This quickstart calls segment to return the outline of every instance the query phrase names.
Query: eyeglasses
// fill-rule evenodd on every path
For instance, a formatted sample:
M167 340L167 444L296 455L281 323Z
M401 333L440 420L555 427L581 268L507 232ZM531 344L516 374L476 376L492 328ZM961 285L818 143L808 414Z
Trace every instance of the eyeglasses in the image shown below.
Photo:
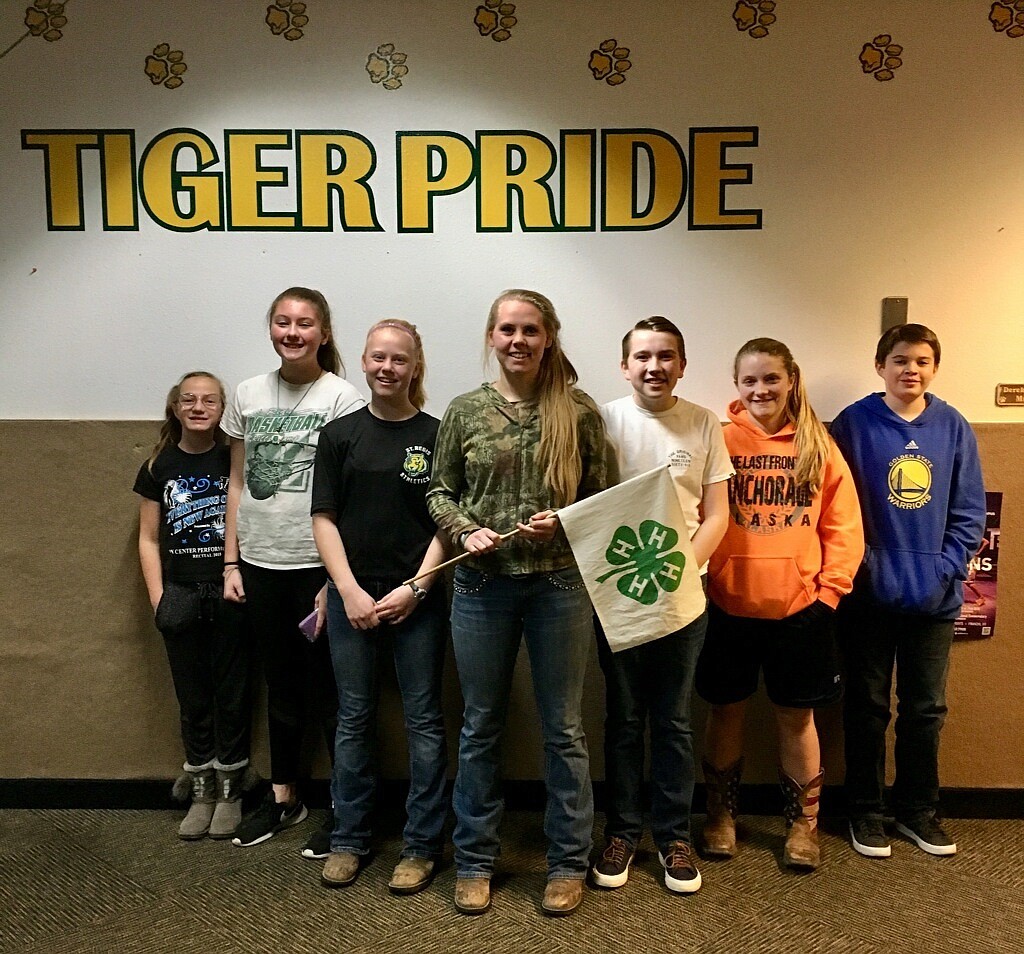
M191 408L201 403L203 407L210 409L218 409L221 405L221 398L217 395L207 395L199 396L189 393L179 395L177 404L183 408Z

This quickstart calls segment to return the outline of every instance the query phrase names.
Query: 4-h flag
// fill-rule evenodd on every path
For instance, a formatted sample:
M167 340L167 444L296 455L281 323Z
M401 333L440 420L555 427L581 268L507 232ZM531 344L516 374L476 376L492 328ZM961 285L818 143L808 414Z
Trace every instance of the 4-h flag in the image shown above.
M685 521L667 466L663 466L557 511L612 652L616 652L660 638L693 622L705 610L705 597Z

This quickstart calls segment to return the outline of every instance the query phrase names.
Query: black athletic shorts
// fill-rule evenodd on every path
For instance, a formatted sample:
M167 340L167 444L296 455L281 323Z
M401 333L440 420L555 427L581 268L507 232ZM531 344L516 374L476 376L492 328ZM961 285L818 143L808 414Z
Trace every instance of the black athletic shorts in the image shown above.
M713 603L709 603L709 622L705 641L697 664L695 686L700 696L711 704L724 705L745 700L756 692L759 673L763 671L768 698L776 705L793 708L812 708L836 703L842 696L841 668L835 629L834 609L819 601L781 621L731 616Z

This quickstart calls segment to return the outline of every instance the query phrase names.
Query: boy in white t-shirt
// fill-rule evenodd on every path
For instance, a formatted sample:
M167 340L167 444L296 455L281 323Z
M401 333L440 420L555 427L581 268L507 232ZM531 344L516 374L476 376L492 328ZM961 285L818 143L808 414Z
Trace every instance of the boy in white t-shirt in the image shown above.
M665 873L666 887L678 893L693 893L702 886L691 848L690 818L695 772L690 713L694 672L707 625L707 613L674 634L613 654L598 625L598 654L606 682L605 746L607 807L604 850L593 868L593 880L600 887L617 888L625 884L641 832L645 723L649 718L651 747L651 830ZM701 571L726 530L728 515L727 480L734 472L723 438L721 424L713 412L675 396L672 391L686 369L685 346L680 330L664 316L641 319L623 338L621 368L634 393L603 406L601 411L622 481L668 463Z

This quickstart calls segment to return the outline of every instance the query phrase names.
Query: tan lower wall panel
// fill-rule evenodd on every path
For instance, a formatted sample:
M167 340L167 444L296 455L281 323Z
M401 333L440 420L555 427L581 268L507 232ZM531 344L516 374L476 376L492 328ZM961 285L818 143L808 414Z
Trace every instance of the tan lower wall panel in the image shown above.
M131 490L136 471L152 446L158 426L152 422L54 422L0 421L0 485L5 489L0 515L0 598L4 622L0 655L0 716L5 732L0 752L0 778L168 778L182 762L175 701L161 638L153 626L136 556L137 499ZM1004 491L998 620L994 639L955 645L949 686L950 715L944 735L942 783L958 787L1024 787L1024 734L1018 730L1019 687L1024 683L1024 619L1018 598L1024 582L1024 468L1024 425L976 425L988 488ZM505 757L508 778L541 778L543 761L525 654L516 673ZM767 703L759 696L748 711L748 781L761 782L774 779L775 747ZM382 770L387 777L403 777L405 757L400 706L393 681L386 682L382 704ZM584 699L594 778L603 778L603 683L593 652ZM841 723L835 710L819 714L824 759L831 782L842 777ZM462 708L450 652L445 694L452 764ZM255 717L254 758L260 769L269 769L261 708ZM326 755L311 742L310 755L315 775L326 774ZM693 718L699 740L705 709L698 700Z

